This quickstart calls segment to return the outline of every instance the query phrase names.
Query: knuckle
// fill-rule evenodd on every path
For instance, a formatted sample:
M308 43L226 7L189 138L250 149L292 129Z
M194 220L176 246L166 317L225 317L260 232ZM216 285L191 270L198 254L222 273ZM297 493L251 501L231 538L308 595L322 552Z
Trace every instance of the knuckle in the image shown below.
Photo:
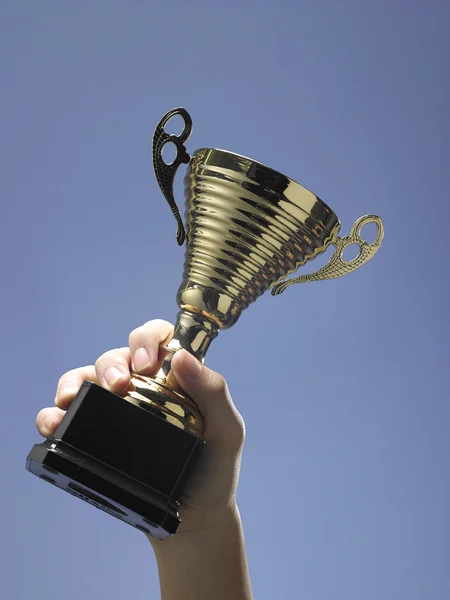
M66 379L68 375L69 372L66 372L60 377L57 383L57 389L59 389L62 385Z
M113 361L117 359L117 350L109 350L99 356L95 363L96 365L100 363Z
M48 414L49 410L48 408L44 408L39 411L36 417L36 421L37 423L39 422Z
M145 323L141 326L134 329L129 336L129 346L144 345L146 343L150 343L159 342L164 336L168 336L173 330L173 325L167 321L160 319L155 319Z
M244 444L246 436L246 428L244 420L241 414L235 409L235 417L233 431L233 440L240 449Z
M161 319L154 319L147 322L142 326L145 328L151 328L152 330L173 328L173 325L169 322L165 320Z
M131 347L136 344L137 340L141 338L143 326L136 328L129 334L129 346Z
M213 371L209 371L209 379L208 384L212 393L225 395L226 397L230 396L228 385L225 379L222 375L218 373Z
M97 372L102 372L106 370L110 365L120 366L124 363L124 358L122 354L119 349L114 349L108 351L104 353L96 360L95 364L95 368Z
M77 368L78 369L73 369L66 372L59 378L57 386L57 389L59 389L66 383L76 380L78 374L81 369Z
M232 399L228 384L225 378L221 375L213 371L209 371L209 376L208 385L210 393L214 396L224 398L225 402L227 418L227 435L229 447L235 452L239 453L244 445L246 434L246 429L244 419L236 407Z

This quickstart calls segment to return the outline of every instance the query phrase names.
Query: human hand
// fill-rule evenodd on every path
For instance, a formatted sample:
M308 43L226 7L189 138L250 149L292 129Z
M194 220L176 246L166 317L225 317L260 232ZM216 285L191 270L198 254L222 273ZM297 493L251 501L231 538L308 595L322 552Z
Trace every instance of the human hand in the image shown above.
M205 426L204 432L205 448L181 498L180 511L181 523L176 535L177 539L190 532L212 528L228 513L236 510L236 490L238 482L242 449L245 435L244 423L233 403L226 382L222 376L204 366L185 350L176 353L172 361L172 371L180 386L197 404L204 418ZM39 432L45 437L52 436L84 380L90 380L119 395L124 395L130 383L130 371L150 376L157 372L165 355L163 347L173 334L173 325L161 320L153 320L136 329L130 334L128 347L108 351L99 358L94 365L78 368L65 373L59 381L55 401L56 407L40 410L36 421Z

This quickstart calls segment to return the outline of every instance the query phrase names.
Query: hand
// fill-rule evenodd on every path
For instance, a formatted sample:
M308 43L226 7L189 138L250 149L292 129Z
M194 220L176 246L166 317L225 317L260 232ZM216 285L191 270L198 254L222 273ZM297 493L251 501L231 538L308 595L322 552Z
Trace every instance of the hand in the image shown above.
M205 426L204 432L205 448L182 496L180 508L181 523L175 537L179 539L185 534L214 527L226 514L236 512L236 491L239 475L241 455L245 434L244 422L233 403L226 382L222 376L204 366L185 350L176 353L172 361L172 370L180 386L197 404L204 418ZM134 330L129 336L129 347L112 350L105 353L92 365L72 370L64 374L59 381L55 400L56 408L47 408L40 411L36 421L39 432L46 438L53 434L84 380L90 380L119 395L125 394L130 382L130 370L143 375L153 375L158 369L165 355L162 347L173 335L173 325L161 320L153 320Z

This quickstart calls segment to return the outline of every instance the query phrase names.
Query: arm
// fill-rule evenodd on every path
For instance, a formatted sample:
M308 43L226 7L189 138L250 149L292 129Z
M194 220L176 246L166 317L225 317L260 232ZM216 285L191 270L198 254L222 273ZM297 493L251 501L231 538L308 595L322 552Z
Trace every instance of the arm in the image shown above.
M152 541L159 569L162 600L173 600L177 599L190 600L251 600L252 596L241 521L238 509L234 508L217 517L217 522L213 527L193 532L178 539L174 538L164 542Z
M161 586L162 600L226 600L251 600L252 596L241 520L236 501L236 495L245 430L242 418L233 404L226 382L220 375L202 365L186 351L179 351L172 359L172 369L180 385L197 403L204 417L205 425L204 437L207 443L198 465L183 493L180 509L181 523L176 535L164 541L150 538L157 561ZM128 347L110 351L101 356L95 364L68 372L60 379L55 400L56 408L42 409L37 418L38 431L44 436L52 435L84 380L87 379L99 384L117 394L124 394L130 382L130 370L149 376L158 369L164 354L160 347L170 336L173 329L169 323L156 319L131 332Z

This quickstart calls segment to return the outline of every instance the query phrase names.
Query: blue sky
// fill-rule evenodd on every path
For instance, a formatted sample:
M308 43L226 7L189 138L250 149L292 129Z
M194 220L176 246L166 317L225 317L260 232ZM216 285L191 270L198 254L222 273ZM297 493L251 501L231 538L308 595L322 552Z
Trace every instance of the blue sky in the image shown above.
M175 295L181 276L184 251L176 246L174 221L153 176L150 151L153 128L167 110L182 104L195 121L188 151L205 146L224 148L253 158L285 173L322 197L338 213L344 235L361 214L379 213L387 228L383 247L372 262L341 280L291 287L279 298L266 294L247 310L234 328L219 335L208 355L208 365L226 375L235 401L245 419L248 433L239 492L255 599L300 598L311 600L440 600L450 596L449 375L448 197L449 183L449 6L443 1L242 2L214 3L97 0L93 2L3 1L0 7L0 177L2 212L2 371L4 380L1 419L3 493L0 502L0 587L11 600L51 598L159 598L156 566L148 540L131 528L28 474L24 469L27 452L40 439L33 425L37 410L52 403L57 379L68 369L92 362L107 349L124 345L130 331L151 318L175 319ZM182 199L181 176L177 177L177 195ZM323 256L312 263L311 270L324 263Z

